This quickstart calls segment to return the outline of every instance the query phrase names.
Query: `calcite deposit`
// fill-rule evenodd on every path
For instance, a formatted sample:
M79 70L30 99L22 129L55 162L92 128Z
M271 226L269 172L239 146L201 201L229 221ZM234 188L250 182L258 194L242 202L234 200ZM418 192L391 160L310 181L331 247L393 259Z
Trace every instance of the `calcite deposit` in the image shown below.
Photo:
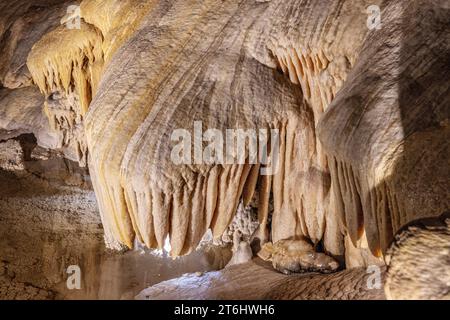
M339 263L337 261L323 253L317 252L315 250L311 243L304 239L300 239L298 240L280 240L274 244L270 243L266 243L258 254L263 260L271 261L274 268L275 269L285 274L298 273L312 272L331 273L337 271L339 267Z
M450 154L449 9L448 0L226 0L36 0L16 0L0 3L0 142L12 150L2 167L11 170L29 170L30 165L8 167L9 159L17 160L18 142L26 159L36 145L87 167L97 201L106 247L120 251L141 248L168 250L173 258L194 253L207 234L213 234L210 242L234 253L230 265L246 262L257 255L272 261L274 268L285 273L383 267L388 264L386 290L388 298L406 298L401 292L414 291L409 297L443 298L450 285L436 280L435 291L420 295L427 279L438 279L435 274L450 271L450 262L443 257L448 247L447 229L426 228L409 232L402 243L404 227L414 220L437 217L450 209ZM360 287L365 275L351 271L320 278L331 283L347 283L346 276ZM415 259L409 248L417 244L417 253L436 257L436 267L428 268L429 259ZM420 269L420 281L407 280ZM24 145L23 135L31 135L32 144Z
M280 63L277 48L289 47L289 41L297 41L299 52L304 49L303 65L305 69L309 65L332 82L337 72L344 79L367 30L364 16L360 14L366 3L355 5L337 2L321 7L313 2L300 6L288 1L273 1L266 3L208 1L204 2L174 1L170 8L160 1L144 19L140 28L116 55L99 88L101 92L93 101L85 123L95 187L104 216L105 230L112 246L131 245L135 236L151 247L161 247L166 237L170 236L173 256L191 252L208 228L212 229L215 236L220 236L231 221L243 192L251 194L258 185L261 199L268 199L271 192L274 199L271 230L274 241L294 236L305 236L317 242L325 238L327 249L335 255L343 255L343 227L329 209L331 180L326 168L326 159L316 135L315 126L321 110L315 111L316 99L304 94L298 82L279 73L286 64ZM217 129L240 128L246 129L275 128L280 130L279 170L274 176L257 178L258 170L249 165L231 164L178 166L170 160L171 131L181 128L192 132L196 120L202 121L204 127ZM346 29L352 29L351 39L340 39L322 53L322 60L312 59L307 52L311 47L320 48L326 41L326 34L320 35L321 28L334 35L340 26L345 26L340 34L347 35ZM267 221L267 200L259 205L261 222ZM296 15L305 7L312 16L306 20ZM347 15L338 15L343 4ZM277 16L287 16L286 21L277 21ZM337 80L328 96L339 87ZM139 81L130 83L130 74ZM309 33L318 35L313 40L309 39ZM307 71L307 82L314 72ZM295 30L306 30L296 36ZM316 20L321 20L323 25L316 25ZM145 103L140 103L140 97L145 97ZM189 218L193 211L200 213ZM340 17L347 22L338 23ZM306 25L298 29L299 22Z

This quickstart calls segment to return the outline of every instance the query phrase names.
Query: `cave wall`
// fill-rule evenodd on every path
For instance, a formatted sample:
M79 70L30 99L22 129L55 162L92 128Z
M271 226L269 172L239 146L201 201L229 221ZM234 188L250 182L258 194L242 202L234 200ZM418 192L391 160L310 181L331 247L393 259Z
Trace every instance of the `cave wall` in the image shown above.
M448 120L450 115L449 102L449 82L448 78L449 56L448 8L438 1L417 1L410 3L392 1L386 6L381 30L369 34L357 63L350 74L344 86L323 117L319 126L320 137L328 154L333 184L340 186L335 192L337 214L344 218L353 244L365 233L372 252L378 254L385 251L392 241L395 233L405 224L416 219L441 215L450 205L448 159L450 153Z
M395 232L404 224L418 217L438 215L449 206L448 141L448 8L435 1L420 1L408 6L404 1L335 0L331 1L239 1L205 0L115 1L97 0L80 2L80 29L67 29L67 1L42 1L36 5L52 19L41 19L44 13L17 0L4 10L0 32L3 58L0 67L0 94L1 132L11 135L11 130L32 131L49 147L62 150L66 156L89 167L100 209L107 245L112 248L133 247L136 239L151 248L162 248L169 236L174 257L193 251L209 228L217 238L223 234L233 219L242 197L246 203L258 192L259 237L262 242L269 240L305 237L322 246L327 253L345 260L349 267L379 263ZM173 130L183 129L195 136L195 121L201 121L204 129L235 129L280 130L278 169L273 175L260 175L261 163L197 163L178 165L171 160ZM375 3L383 8L381 30L368 30L366 8ZM32 37L22 31L23 18L32 26L39 25ZM30 97L25 103L17 99L23 93ZM19 107L11 109L11 98Z

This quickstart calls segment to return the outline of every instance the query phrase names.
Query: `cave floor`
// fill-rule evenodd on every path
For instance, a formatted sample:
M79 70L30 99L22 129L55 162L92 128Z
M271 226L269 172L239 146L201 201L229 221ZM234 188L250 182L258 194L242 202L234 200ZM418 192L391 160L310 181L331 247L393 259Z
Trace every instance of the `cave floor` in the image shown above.
M274 271L270 264L256 257L249 263L231 266L219 271L210 272L202 274L193 274L185 275L179 278L162 282L144 290L138 295L136 299L165 300L170 299L181 300L198 299L231 300L353 300L384 300L385 296L382 288L376 288L368 289L367 284L370 280L365 268L357 268L326 275L322 274L307 274L285 275Z

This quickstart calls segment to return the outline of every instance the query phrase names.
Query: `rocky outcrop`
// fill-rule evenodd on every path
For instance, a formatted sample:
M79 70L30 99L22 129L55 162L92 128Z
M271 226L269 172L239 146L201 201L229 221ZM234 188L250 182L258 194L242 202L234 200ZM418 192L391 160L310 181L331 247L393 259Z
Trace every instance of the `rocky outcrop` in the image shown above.
M131 1L84 1L72 11L67 2L65 8L67 13L61 20L61 25L42 36L34 45L26 61L34 82L38 86L45 98L44 110L49 120L52 130L63 136L61 143L67 151L67 156L79 162L81 166L86 166L88 152L84 128L84 118L95 93L105 66L115 52L136 28L142 16L147 12L151 2L145 1L129 0Z
M388 251L386 259L388 266L385 289L386 295L389 299L405 299L422 300L437 299L450 300L450 212L446 212L439 217L416 220L408 224L401 229L396 236L394 242ZM428 271L433 269L433 273Z
M285 274L298 273L312 272L331 273L337 271L339 267L339 263L337 261L323 253L317 252L311 243L304 239L298 240L280 240L274 244L270 243L266 243L261 250L258 255L266 261L271 261L274 268L275 269Z
M4 88L0 90L0 141L5 141L9 139L17 137L23 134L34 134L39 145L46 148L57 149L64 147L60 143L62 137L57 133L51 130L48 120L43 111L43 99L37 88L33 87L27 87L14 90Z
M173 255L189 253L209 227L218 238L232 220L242 193L252 194L257 184L263 200L273 193L274 203L271 231L274 241L303 235L317 242L325 238L326 248L335 255L343 255L343 226L329 208L330 177L326 169L326 159L315 134L315 125L321 111L319 106L320 86L313 87L313 94L304 95L293 76L287 78L276 72L277 66L288 71L273 52L295 40L299 51L314 45L319 49L326 41L320 37L321 29L347 35L346 28L360 32L351 45L327 47L320 60L303 54L304 68L309 65L316 71L307 71L305 81L312 87L313 77L332 79L341 69L339 61L346 61L344 53L348 52L349 61L355 60L365 32L365 18L348 3L336 2L319 10L316 4L305 5L312 17L303 20L297 16L303 7L288 2L250 3L211 1L190 3L174 1L170 8L162 1L144 18L142 26L116 55L106 73L88 113L86 132L91 156L91 167L108 237L113 247L122 244L131 245L135 236L151 247L161 247L168 235L171 239ZM272 177L261 177L258 184L258 167L250 165L176 165L171 161L172 131L183 128L193 135L195 121L201 121L205 129L213 128L223 132L231 128L254 129L278 129L280 133L280 148L279 171ZM285 11L294 17L280 25L274 18L276 10ZM306 33L289 32L288 27L297 28L296 21L304 20ZM266 221L267 201L259 205L261 221ZM349 17L339 13L343 4ZM340 87L338 80L328 96ZM324 23L316 28L314 22L318 19ZM218 70L231 70L218 77ZM344 19L347 23L338 23L332 19ZM164 21L164 29L160 26L158 21ZM305 39L316 34L315 40ZM131 76L139 81L130 83ZM201 212L191 217L191 211ZM282 37L284 31L290 38ZM188 53L189 62L183 58ZM345 78L346 71L339 76Z
M27 60L34 80L46 97L45 110L53 130L62 133L64 146L72 146L76 158L84 164L88 148L92 154L90 162L108 241L112 247L132 246L135 236L150 247L162 247L167 237L171 238L173 255L187 254L195 247L209 227L217 238L221 236L232 220L241 197L249 198L257 187L260 193L259 218L263 236L269 220L272 241L295 237L307 237L315 243L322 241L327 252L337 257L344 257L347 239L356 250L366 241L373 255L381 256L395 231L412 217L387 218L390 214L371 204L371 199L395 211L396 199L391 199L389 188L371 195L362 176L384 166L375 163L381 154L393 165L396 156L388 156L384 147L399 153L394 137L400 139L401 120L392 109L392 134L378 142L380 148L361 158L365 151L352 145L343 132L350 124L345 117L355 111L349 101L359 101L355 96L378 95L395 106L395 97L384 94L394 90L382 85L402 80L400 72L394 73L396 65L379 58L373 68L365 61L375 54L389 53L390 59L415 49L396 44L385 50L381 38L400 39L407 30L406 22L419 6L405 10L400 2L389 3L390 13L382 17L384 28L369 32L363 12L369 3L341 1L323 2L306 1L301 4L280 0L268 2L226 2L212 1L208 2L85 1L81 3L80 29L56 28L36 43ZM250 164L193 163L189 165L175 165L170 157L173 146L171 135L175 129L183 129L192 134L198 121L202 121L202 128L224 132L229 128L256 129L278 129L280 134L279 170L272 176L259 176L260 163ZM389 76L377 78L383 90L376 91L366 69L377 71L383 62L393 69ZM409 38L421 38L428 28L439 30L439 15L430 10L433 20ZM268 201L272 193L274 209L269 219ZM366 127L355 143L372 134ZM445 113L440 112L439 123L445 128ZM323 129L319 140L316 130L318 123ZM218 78L218 70L240 70L224 73ZM448 205L444 202L437 201L439 209ZM190 55L190 62L182 60L185 55ZM372 261L370 256L358 261ZM193 210L202 213L191 216Z

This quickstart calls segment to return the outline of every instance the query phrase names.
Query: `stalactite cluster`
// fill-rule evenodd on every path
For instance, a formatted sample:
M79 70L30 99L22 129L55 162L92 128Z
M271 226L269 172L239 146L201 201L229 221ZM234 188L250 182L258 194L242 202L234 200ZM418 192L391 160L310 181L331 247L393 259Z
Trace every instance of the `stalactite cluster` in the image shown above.
M448 87L445 79L447 44L445 40L445 15L434 2L405 6L402 1L337 0L329 1L165 0L146 1L84 0L80 6L80 29L69 29L61 24L36 42L26 60L30 75L45 97L44 110L52 129L59 134L59 148L68 147L82 164L88 163L99 205L107 244L113 248L132 247L136 240L151 248L162 248L169 237L173 256L188 254L195 249L208 229L219 239L234 219L239 204L248 205L256 192L259 227L255 235L263 243L306 238L314 244L321 245L326 253L353 266L380 260L397 230L417 216L438 215L448 206L448 174L445 163L448 152ZM171 157L174 144L172 133L180 129L195 137L195 124L199 122L207 129L225 134L226 130L278 130L279 150L268 150L269 156L276 156L276 169L272 175L261 175L265 163L204 163L176 164ZM382 29L368 29L366 8L373 4L385 6ZM425 47L412 40L426 38L431 33ZM426 17L417 28L415 18L419 13ZM434 147L431 152L419 152L428 145ZM246 146L244 159L249 160L250 149ZM432 179L434 169L439 173ZM194 139L189 146L199 143Z

